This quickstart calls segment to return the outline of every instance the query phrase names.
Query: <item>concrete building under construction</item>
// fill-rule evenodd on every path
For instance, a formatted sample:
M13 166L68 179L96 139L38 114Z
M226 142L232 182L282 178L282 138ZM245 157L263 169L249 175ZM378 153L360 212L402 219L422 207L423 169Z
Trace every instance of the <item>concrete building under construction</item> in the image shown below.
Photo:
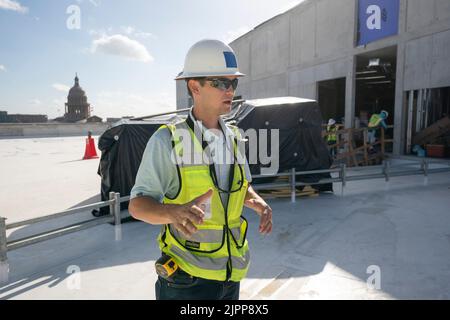
M305 0L294 8L263 23L230 44L237 54L240 70L247 75L241 79L235 96L250 99L283 96L296 96L318 100L324 121L332 117L349 128L366 125L370 115L384 109L390 112L388 124L395 126L388 134L394 139L393 154L409 154L416 143L421 144L424 129L433 130L432 125L449 116L450 108L450 2L446 0L340 0ZM177 108L184 108L191 104L183 80L177 83ZM426 142L450 145L447 131L441 132Z

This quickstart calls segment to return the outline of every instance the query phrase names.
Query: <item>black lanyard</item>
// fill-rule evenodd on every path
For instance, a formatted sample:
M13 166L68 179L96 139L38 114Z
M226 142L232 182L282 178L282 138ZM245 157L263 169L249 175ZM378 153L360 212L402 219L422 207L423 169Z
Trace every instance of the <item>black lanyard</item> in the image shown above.
M205 151L209 146L205 139L203 139L203 134L202 130L198 130L202 136L198 137L196 134L195 125L190 115L187 116L186 122L188 126L194 134L196 139L201 143L203 151L206 152L209 162L209 172L214 185L219 191L219 192L229 194L233 193L238 192L242 189L243 183L243 172L242 167L238 164L235 151L233 151L233 156L234 160L231 165L230 170L228 190L221 189L218 183L217 173L216 172L214 163L212 160L211 155L209 151ZM239 187L235 190L231 190L233 181L234 173L234 167L236 163L239 167L240 175L240 179L238 182ZM226 136L221 126L220 127L222 132L224 136L225 142L228 149L228 143L226 140ZM191 112L193 119L197 120L193 114L193 112ZM237 145L237 138L235 137L236 147Z

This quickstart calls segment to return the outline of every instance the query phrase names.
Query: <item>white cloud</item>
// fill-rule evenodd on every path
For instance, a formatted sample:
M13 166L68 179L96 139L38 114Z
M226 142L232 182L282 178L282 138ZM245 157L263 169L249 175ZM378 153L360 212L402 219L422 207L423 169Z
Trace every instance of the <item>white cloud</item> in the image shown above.
M99 37L103 37L108 35L108 33L111 33L113 29L112 27L108 27L107 29L92 29L88 31L89 35Z
M70 89L70 87L66 85L58 83L55 83L51 86L55 89L59 91L66 92L68 92Z
M95 53L99 52L107 54L120 56L128 58L128 59L140 61L145 63L152 62L154 59L150 54L145 46L139 42L131 39L126 36L118 34L114 34L116 35L108 36L105 35L100 38L93 41L92 45L91 52Z
M149 38L156 39L157 37L151 33L136 29L134 26L121 26L120 29L122 32L130 36L133 36L137 38L144 38L142 39Z
M32 105L33 105L37 106L42 104L42 103L39 99L35 98L30 100L29 99L29 103Z
M128 35L130 35L134 33L135 32L135 28L131 26L123 26L122 25L121 30Z
M235 40L241 36L247 33L253 29L247 26L243 26L239 28L234 30L228 31L227 34L222 37L222 39L225 43L229 43Z
M0 0L0 9L10 10L15 11L22 13L26 13L28 12L28 8L23 6L18 2L13 0Z
M4 65L0 65L0 71L6 71L6 67Z
M134 36L138 38L142 38L144 39L148 38L157 39L157 35L156 37L154 34L147 32L138 32L134 33Z

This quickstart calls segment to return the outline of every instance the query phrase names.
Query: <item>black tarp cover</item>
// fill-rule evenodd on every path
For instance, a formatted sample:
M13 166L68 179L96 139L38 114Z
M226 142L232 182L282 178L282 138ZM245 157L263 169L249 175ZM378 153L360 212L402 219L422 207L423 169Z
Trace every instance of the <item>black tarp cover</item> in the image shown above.
M170 120L152 121L139 121L125 120L115 123L113 127L105 131L99 138L98 147L101 152L101 157L97 173L101 176L101 201L109 200L109 192L119 192L121 197L129 195L134 184L136 175L147 143L150 138L161 125L174 121ZM100 209L100 215L109 214L109 207L104 207ZM127 209L129 203L124 201L121 205L121 209Z
M305 171L325 169L331 168L332 160L329 155L328 149L322 137L322 119L319 106L317 102L313 100L304 99L293 97L282 97L278 98L273 98L253 100L248 100L244 102L230 114L227 120L232 121L240 128L245 131L251 128L256 129L279 129L279 172L284 172L294 168L298 171ZM297 177L297 181L308 182L316 182L323 178L329 178L330 174L320 174ZM250 165L252 174L260 174L260 164ZM322 191L331 191L331 185L317 185L315 187ZM268 134L268 144L270 147L270 134Z
M318 105L316 101L292 97L283 97L253 100L249 100L236 104L231 113L225 117L225 121L233 123L245 131L250 128L259 129L280 129L279 151L280 155L279 166L279 173L294 168L299 171L326 169L330 168L331 162L326 145L321 134L322 119ZM119 192L122 196L128 196L135 182L135 178L148 140L161 125L181 120L184 116L174 116L176 117L156 118L148 121L122 120L106 131L99 137L98 148L102 151L98 172L101 177L101 201L108 200L110 191ZM315 182L322 178L329 178L329 174L300 177L299 181L308 182ZM250 166L252 174L260 174L260 164ZM317 186L321 191L332 191L332 184ZM109 208L105 207L100 210L100 215L109 213ZM123 202L120 207L125 210L128 206L128 202Z

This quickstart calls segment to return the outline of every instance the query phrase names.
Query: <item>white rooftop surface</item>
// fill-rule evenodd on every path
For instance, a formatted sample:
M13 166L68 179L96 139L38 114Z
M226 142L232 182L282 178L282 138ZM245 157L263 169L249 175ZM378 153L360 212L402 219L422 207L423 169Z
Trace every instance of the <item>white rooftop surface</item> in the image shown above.
M263 237L257 233L258 221L256 214L246 210L245 214L250 224L248 236L251 250L252 262L248 276L241 284L241 299L450 299L450 173L431 174L425 187L423 176L395 177L387 185L384 180L349 182L342 197L340 184L334 184L335 194L322 194L318 197L298 199L294 205L289 199L268 200L274 211L274 232L269 236ZM123 223L123 240L114 242L114 227L106 224L8 252L10 267L10 283L0 287L0 299L154 299L154 262L160 255L155 239L160 228L139 222ZM97 173L99 159L80 161L84 153L84 137L40 138L0 140L0 216L6 216L9 223L52 213L99 200L100 178ZM8 231L9 240L48 228L93 217L87 212L75 216ZM74 265L81 270L80 274L70 274ZM380 285L379 289L368 286L367 282Z

